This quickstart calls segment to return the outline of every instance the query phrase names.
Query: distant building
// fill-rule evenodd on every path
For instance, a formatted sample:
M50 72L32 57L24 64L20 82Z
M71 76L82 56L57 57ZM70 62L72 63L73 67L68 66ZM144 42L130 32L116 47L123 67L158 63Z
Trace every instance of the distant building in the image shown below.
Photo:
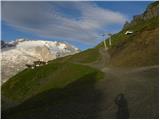
M26 64L27 67L33 69L35 68L35 65L33 64Z
M36 67L45 65L46 63L47 65L47 62L41 61L34 61L34 64Z
M125 33L126 35L131 34L134 32L132 31L127 30Z
M34 61L33 64L26 64L27 67L33 69L37 67L42 66L48 64L48 62L40 61Z

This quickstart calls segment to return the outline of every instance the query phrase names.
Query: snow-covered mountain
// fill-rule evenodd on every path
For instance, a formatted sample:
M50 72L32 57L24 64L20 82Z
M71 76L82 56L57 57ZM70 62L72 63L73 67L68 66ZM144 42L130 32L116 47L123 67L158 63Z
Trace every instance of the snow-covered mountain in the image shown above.
M67 43L60 42L54 41L35 40L30 40L20 39L15 40L17 41L7 42L1 41L1 54L2 76L2 83L3 83L11 77L13 76L20 71L21 71L26 68L26 64L32 64L33 62L38 60L47 61L55 59L59 57L61 57L74 54L79 52L80 50L77 48Z

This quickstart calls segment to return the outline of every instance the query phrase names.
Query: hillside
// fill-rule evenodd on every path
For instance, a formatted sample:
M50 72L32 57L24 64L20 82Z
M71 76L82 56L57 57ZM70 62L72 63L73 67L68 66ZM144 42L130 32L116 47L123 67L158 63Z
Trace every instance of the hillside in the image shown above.
M108 50L105 50L102 42L94 48L72 55L57 59L49 62L49 64L35 69L26 69L13 77L3 84L2 89L2 118L67 118L116 118L117 107L115 103L115 98L121 93L123 93L127 100L128 106L129 118L158 118L159 112L159 92L158 63L158 24L159 18L156 13L158 9L159 3L155 2L150 4L144 13L133 18L131 22L124 25L123 29L119 33L112 35L112 46L108 46ZM132 30L134 34L127 35L123 34L128 30Z
M159 36L159 25L158 6L158 2L155 2L153 3L147 7L147 10L141 15L134 16L132 21L129 23L127 22L124 26L122 30L118 33L113 35L112 38L112 45L110 49L109 47L109 53L111 56L110 64L109 65L113 67L140 67L144 66L157 65L159 62ZM133 31L133 34L127 35L125 35L125 32L128 30ZM97 46L99 47L103 47L103 43Z

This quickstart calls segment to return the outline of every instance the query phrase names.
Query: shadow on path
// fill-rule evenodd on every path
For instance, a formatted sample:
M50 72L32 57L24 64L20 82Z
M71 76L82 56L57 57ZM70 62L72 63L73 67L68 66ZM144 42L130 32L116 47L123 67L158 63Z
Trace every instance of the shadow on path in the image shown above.
M115 99L115 104L116 104L118 108L116 114L116 118L119 119L128 119L129 117L128 103L123 93L119 94Z

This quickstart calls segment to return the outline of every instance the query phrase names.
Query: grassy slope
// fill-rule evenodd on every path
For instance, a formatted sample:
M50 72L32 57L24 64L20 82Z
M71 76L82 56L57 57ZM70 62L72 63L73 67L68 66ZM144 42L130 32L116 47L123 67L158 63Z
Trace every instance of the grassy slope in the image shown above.
M55 88L48 90L45 91L27 100L22 104L4 113L2 113L2 117L5 118L84 118L91 117L95 118L97 115L98 110L99 102L101 98L101 94L99 92L95 87L97 82L97 76L99 76L96 71L93 71L86 75L69 84L63 88ZM95 108L91 110L92 106L93 107ZM97 111L94 110L96 109Z
M67 56L62 58L59 58L53 61L63 62L65 62L69 61L75 63L91 63L97 61L100 57L100 56L98 48L90 48L92 49L88 49L86 50L81 52L74 55Z
M34 69L27 69L25 70L13 77L7 82L2 86L2 95L6 96L11 99L13 100L20 101L20 102L30 97L47 90L55 88L63 88L69 84L70 83L88 74L93 73L98 73L96 79L100 79L98 78L103 75L98 70L91 68L90 67L66 62L64 63L53 62L45 66Z
M66 86L67 88L67 86L75 81L84 80L86 80L85 84L86 84L91 81L88 80L94 80L90 82L92 82L97 83L95 82L103 77L103 73L93 68L86 66L78 64L76 63L91 63L99 59L100 55L98 50L93 48L94 49L89 49L83 52L74 55L68 56L54 60L49 62L49 64L32 70L33 69L26 69L10 79L2 86L2 96L6 99L2 99L2 110L8 108L8 106L12 105L12 101L17 104L27 100L31 98L32 97L47 91L58 89L63 89L61 90L62 92ZM83 85L79 86L79 87L83 89ZM41 98L43 98L43 95L41 95ZM94 79L91 78L94 76ZM57 93L55 92L55 94L59 94ZM66 99L63 100L67 100L67 97Z
M144 66L157 65L159 60L158 59L158 38L158 17L156 17L146 21L137 21L137 24L132 24L118 33L113 35L112 38L112 47L109 48L109 52L111 56L111 61L109 65L113 67L137 67ZM125 35L124 33L128 30L133 30L134 32L134 33L130 35ZM97 46L98 47L103 47L103 45L102 43Z
M74 55L68 56L54 60L49 62L49 64L38 68L33 70L31 69L27 69L21 72L6 82L2 87L2 95L4 99L2 99L2 109L4 108L5 109L12 104L11 100L12 102L13 100L14 104L20 103L25 100L42 92L46 91L50 89L58 88L62 88L66 87L69 83L71 83L88 74L93 73L97 74L96 80L101 79L103 75L102 72L99 71L90 67L78 64L76 63L90 63L95 61L100 58L98 57L100 56L97 50L95 49L90 49L83 52Z
M39 113L43 110L52 106L57 107L59 107L59 105L64 108L63 109L67 108L65 106L68 101L69 103L67 104L77 104L79 103L74 103L76 98L80 100L80 97L85 97L82 95L88 96L90 100L92 93L93 93L97 92L94 87L98 80L103 78L103 73L98 70L84 65L76 64L75 64L68 62L67 63L68 59L73 62L77 62L74 58L74 56L72 60L71 59L72 56L67 56L69 57L60 58L56 60L52 61L47 65L34 69L27 69L18 74L5 83L2 87L2 96L4 96L8 98L13 101L15 101L21 103L22 101L22 105L19 105L8 110L7 109L7 114L2 113L2 117L5 118L22 118L27 118L31 116L29 115L33 116L30 118L38 118L39 115L43 118L43 116L48 116L50 112L43 112L42 116ZM69 111L68 110L64 110L60 116L58 116L62 118L68 115L65 115L65 111ZM82 109L78 109L78 111L84 112L86 106L82 106L84 107ZM7 103L2 103L2 109L3 111L3 107L6 108L3 105L7 105ZM93 115L96 113L91 113L89 114ZM82 93L82 91L85 91L85 94ZM73 116L76 116L76 114L73 113ZM53 111L53 108L49 108ZM60 113L55 113L56 115ZM88 55L91 57L93 56ZM92 58L91 61L93 62ZM21 112L18 111L20 110Z

